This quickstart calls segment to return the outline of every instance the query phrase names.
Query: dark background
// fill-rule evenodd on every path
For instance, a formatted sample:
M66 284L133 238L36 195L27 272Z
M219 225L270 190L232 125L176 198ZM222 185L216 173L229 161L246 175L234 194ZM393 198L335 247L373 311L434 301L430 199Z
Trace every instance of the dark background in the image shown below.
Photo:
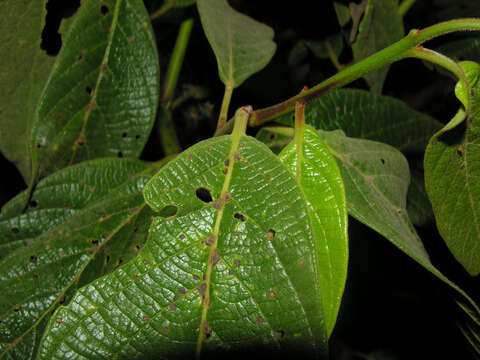
M350 255L349 276L338 323L331 341L333 359L430 359L437 358L470 359L474 358L456 323L463 320L453 299L454 292L376 233L350 218ZM299 65L292 67L288 66L288 55L299 39L320 40L341 32L331 1L231 0L230 4L238 10L273 27L278 48L272 62L261 72L255 75L234 92L230 112L242 105L252 105L255 109L271 105L295 95L304 85L312 86L337 72L328 60L320 60L310 54L301 62L302 74ZM216 62L196 15L196 7L172 10L153 23L159 50L163 76L175 41L180 22L190 16L196 19L179 82L177 95L181 95L184 84L197 86L207 95L201 100L189 100L175 110L174 117L180 140L184 148L213 135L224 88L218 77ZM428 68L419 60L405 60L392 66L385 84L384 93L402 99L416 109L427 113L445 123L454 115L459 105L453 94L453 80ZM422 28L440 21L460 17L480 17L480 2L472 0L423 0L417 2L404 19L405 29ZM418 230L434 264L445 274L480 302L479 278L471 278L453 258L435 229L435 223ZM47 18L43 35L42 48L53 56L61 49L61 38L57 31L62 17L71 16L79 5L79 0L49 0ZM0 154L0 206L26 187L17 169ZM144 160L159 160L163 155L155 129L142 155ZM428 47L433 48L460 36L450 35L429 43ZM158 0L143 0L151 13L163 4ZM351 61L351 52L346 45L339 62ZM366 89L365 81L359 80L349 86Z

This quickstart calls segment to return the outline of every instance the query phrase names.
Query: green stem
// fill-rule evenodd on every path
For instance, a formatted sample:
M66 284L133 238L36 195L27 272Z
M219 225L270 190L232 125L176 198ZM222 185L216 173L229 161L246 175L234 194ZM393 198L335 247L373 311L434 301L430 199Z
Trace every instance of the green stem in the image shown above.
M181 23L179 31L174 48L167 71L161 99L163 105L169 107L171 99L177 85L179 75L183 62L186 50L190 37L194 19L190 18Z
M444 68L449 71L456 76L458 80L464 83L467 89L471 90L471 87L465 74L465 73L460 65L451 59L444 55L435 51L418 46L405 52L405 57L410 57L419 59L427 61L440 66Z
M416 0L403 0L401 4L399 5L398 10L399 15L403 17L414 4Z
M345 67L344 65L340 64L336 55L332 47L331 43L327 40L326 42L325 40L325 46L327 50L329 57L332 63L338 71L342 71Z
M407 36L395 43L338 73L307 91L291 98L283 102L264 109L255 110L250 118L250 126L258 126L276 117L292 111L295 105L298 100L303 100L308 103L329 91L343 86L363 76L369 72L404 58L408 55L407 51L420 45L426 41L439 36L453 32L460 31L480 31L480 19L469 18L443 22L426 28L422 30L411 30Z
M216 134L221 131L222 128L224 128L227 122L228 111L233 91L233 86L229 85L226 85L225 88L224 96L222 102L221 109L218 120L217 127L215 134Z
M171 0L173 1L168 1L159 9L150 16L151 21L153 21L160 17L173 7L174 7L178 0Z

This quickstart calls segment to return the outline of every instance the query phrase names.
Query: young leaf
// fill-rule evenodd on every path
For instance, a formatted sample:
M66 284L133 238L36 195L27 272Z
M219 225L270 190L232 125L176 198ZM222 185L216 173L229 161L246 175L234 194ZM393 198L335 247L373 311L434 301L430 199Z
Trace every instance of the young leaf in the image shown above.
M226 0L198 0L197 4L203 28L217 59L219 75L226 87L233 88L237 87L253 74L264 68L269 62L275 52L276 46L273 41L274 31L268 26L258 22L247 16L242 14L231 8Z
M303 138L300 145L293 141L283 150L279 156L280 160L289 168L292 173L297 174L297 179L306 199L308 213L311 220L313 233L318 244L320 260L319 274L322 286L322 294L323 312L329 336L334 328L346 281L348 258L347 211L346 206L345 191L340 173L334 157L330 154L326 146L313 128L306 126L303 132ZM300 168L296 166L300 160ZM300 169L300 176L296 173Z
M450 250L456 258L473 277L480 273L480 249L479 245L480 237L480 183L478 179L480 172L479 164L480 160L480 65L472 62L465 62L461 64L472 87L472 96L468 99L468 94L461 90L461 86L457 85L456 91L457 97L468 107L467 120L452 129L452 125L442 129L433 136L427 148L424 161L426 190L431 201L438 229Z
M402 18L398 12L397 0L368 0L364 16L359 27L359 33L355 42L352 46L355 61L357 62L365 58L399 40L403 37L404 33ZM388 71L388 67L377 70L366 75L365 77L373 92L377 93L381 93L384 81Z
M363 90L349 89L341 89L329 93L315 100L305 108L305 122L317 129L326 130L343 130L347 136L374 140L384 142L393 146L407 154L424 152L430 137L441 128L441 123L429 116L411 108L401 101L391 97L374 94ZM293 125L292 114L287 114L275 120L287 125Z
M15 233L21 240L13 241L17 248L4 256L0 261L0 347L5 349L0 352L0 357L28 359L33 359L44 327L53 310L60 304L68 300L76 288L110 271L117 265L134 257L145 240L152 212L145 204L141 191L144 185L159 165L148 166L139 161L114 159L104 159L80 164L63 170L45 179L33 195L41 208L22 215L14 215L18 201L14 199L5 216L2 212L2 224L17 226ZM64 204L69 204L70 209L64 209Z
M19 90L10 90L2 108L6 109L1 118L2 128L13 129L20 134L19 138L5 133L11 139L23 146L19 160L26 180L30 178L30 169L41 177L75 162L102 156L139 156L153 124L157 104L159 81L158 59L154 36L142 0L84 0L72 21L54 65L51 58L46 57L38 47L42 22L45 15L43 7L39 7L30 17L30 12L39 5L29 6L33 1L23 2L12 9L16 1L8 1L0 10L14 11L14 19L26 17L28 21L36 21L39 25L30 33L11 36L10 47L20 42L24 45L12 49L12 56L7 56L6 69L17 67L19 58L28 58L27 53L22 53L24 47L31 48L32 60L21 66L21 72L13 72L12 87ZM10 112L17 112L19 108L27 108L13 117L8 116ZM30 28L30 25L20 26L20 30ZM4 31L16 34L11 28ZM30 83L34 84L30 95ZM15 121L9 126L11 119Z
M39 359L49 359L61 357L90 359L147 357L186 358L202 354L207 358L214 351L266 351L313 357L326 356L326 335L322 313L319 271L319 248L314 240L304 198L289 170L263 145L254 139L235 133L231 136L216 137L197 144L180 155L161 170L146 186L144 194L149 205L156 211L173 210L167 219L157 217L152 224L149 239L137 258L108 275L79 290L69 305L60 308L51 319L39 353Z

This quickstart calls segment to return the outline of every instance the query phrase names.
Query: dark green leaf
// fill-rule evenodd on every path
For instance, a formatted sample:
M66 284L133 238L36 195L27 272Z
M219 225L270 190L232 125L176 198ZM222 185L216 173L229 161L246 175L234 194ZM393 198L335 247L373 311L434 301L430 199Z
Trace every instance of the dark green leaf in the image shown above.
M299 144L293 141L283 150L279 156L280 160L285 164L296 177L305 197L315 239L318 245L320 260L319 276L322 289L322 298L323 310L328 336L332 332L335 325L344 290L347 273L348 255L347 212L344 185L336 161L314 129L307 125L304 129L304 135Z
M326 356L326 333L322 316L320 289L318 244L314 240L305 202L300 190L289 170L263 145L250 137L224 136L198 143L166 166L148 183L144 192L148 203L156 212L175 207L177 215L166 218L157 217L151 227L149 239L137 258L108 275L79 290L68 307L60 307L51 320L40 350L40 360L62 357L88 359L149 357L164 358L190 358L201 353L206 359L212 351L250 351L268 350L273 357L277 353L308 357Z
M154 37L147 13L141 0L93 0L83 2L70 25L55 63L38 48L42 23L45 15L43 6L35 5L39 1L8 1L2 4L0 17L9 19L0 31L13 34L1 52L8 54L0 68L7 70L0 75L11 85L7 90L5 103L0 104L4 110L1 116L1 126L15 133L6 132L5 148L12 149L16 155L12 159L18 163L26 180L35 172L41 177L75 162L102 156L139 156L153 124L158 95L159 79L158 59ZM24 18L28 25L19 25L14 22L19 17ZM28 60L18 70L19 58ZM16 34L17 27L26 33ZM11 140L15 139L15 145L10 147ZM30 21L38 24L31 28ZM26 110L18 113L18 108Z
M402 18L399 14L396 0L368 0L364 16L359 27L359 33L355 42L352 46L355 63L365 58L399 40L403 37L404 33ZM373 92L377 93L381 93L384 81L389 68L386 67L367 74L365 77Z
M0 343L6 350L0 353L0 357L28 359L34 359L33 347L37 345L45 323L58 305L68 300L76 288L112 270L116 266L134 257L144 242L153 212L145 205L141 190L158 166L149 166L137 160L103 159L79 164L56 173L40 182L32 197L38 201L38 209L33 209L25 214L16 215L21 198L13 199L1 216L2 252L6 246L8 252L0 261ZM16 250L8 249L8 244L15 244Z
M363 90L341 89L322 96L305 107L305 121L317 129L326 130L332 130L341 129L350 137L362 138L384 142L393 146L407 154L416 153L423 153L430 137L441 128L441 123L429 116L411 108L401 101L391 97L374 94ZM276 120L287 125L293 125L292 114L287 114Z
M350 21L351 17L350 11L347 6L344 5L338 2L334 2L334 7L337 17L340 26L343 27Z
M458 261L462 264L469 273L474 276L480 274L480 206L480 183L478 179L480 175L480 80L480 65L472 62L461 63L473 89L473 95L471 99L466 98L465 91L458 84L456 89L457 97L469 108L466 121L459 124L459 120L454 122L455 128L450 124L433 136L427 148L425 156L425 176L427 193L431 201L437 224L438 229L450 250Z
M231 8L226 0L198 0L197 5L204 30L217 59L219 74L221 79L227 87L235 88L242 84L248 77L264 68L269 62L275 53L276 45L272 40L275 32L268 26L258 22L249 17L238 12Z
M431 204L429 199L426 193L423 173L417 171L413 171L411 175L411 180L407 196L407 211L411 221L414 225L419 226L425 226L433 220L433 212Z

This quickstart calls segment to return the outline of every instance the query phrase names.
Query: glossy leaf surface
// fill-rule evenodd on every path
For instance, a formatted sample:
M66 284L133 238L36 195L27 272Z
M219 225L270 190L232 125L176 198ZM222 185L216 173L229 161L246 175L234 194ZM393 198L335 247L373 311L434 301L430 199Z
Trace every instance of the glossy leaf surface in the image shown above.
M403 102L391 97L374 94L363 90L349 89L341 89L329 93L315 100L305 108L305 122L319 130L343 130L347 136L368 139L383 142L393 146L406 154L417 153L423 153L430 137L442 127L441 123L429 116L419 112L409 107ZM293 125L292 114L288 114L276 120L287 125Z
M18 75L14 71L12 76L22 77L27 80L12 79L14 84L18 83L19 89L10 93L5 106L6 114L25 108L27 113L14 116L15 122L10 125L2 122L2 126L10 128L21 135L18 139L10 134L6 135L18 143L13 149L23 146L26 150L20 152L24 168L32 171L42 177L70 164L93 158L107 156L139 156L153 124L158 98L159 76L158 59L155 42L148 15L141 0L92 0L82 2L65 35L62 47L52 67L50 57L46 60L42 51L35 50L32 59L22 66ZM35 32L25 34L25 39L13 34L12 42L24 41L25 48L35 48L39 47L40 31L36 28ZM21 3L15 11L26 16L38 5L30 6L35 1L9 1L2 5L2 9L11 10L8 5L14 3ZM12 58L7 57L6 71L18 65L18 58L27 54L18 54L23 48L14 50ZM34 17L40 27L45 15L43 8L38 8ZM31 95L21 93L22 89L33 84ZM12 117L2 117L2 121L11 121ZM27 180L30 174L24 169L24 175ZM19 28L27 28L31 25L24 25Z
M45 325L55 307L69 300L76 288L112 270L121 263L134 257L144 242L152 213L145 203L141 192L144 185L158 167L149 166L137 160L103 159L84 163L63 170L41 181L33 195L33 199L37 201L37 208L21 214L22 193L2 210L0 232L1 236L0 249L4 252L0 261L0 330L1 358L33 359Z
M404 33L402 18L399 14L396 0L368 0L365 12L359 27L359 33L355 42L352 46L355 61L357 62L365 58L399 40L403 37ZM373 92L380 94L389 68L387 67L368 73L365 77Z
M313 128L306 126L303 133L304 135L300 145L293 141L280 153L279 157L284 164L297 176L297 180L305 196L309 215L311 220L313 232L320 251L320 261L321 267L319 273L322 286L322 300L327 331L330 336L335 325L346 281L348 258L348 240L347 227L348 221L344 185L336 161ZM296 166L300 160L300 167Z
M457 97L469 107L466 120L452 129L449 125L433 136L426 151L424 164L425 168L426 190L431 201L439 231L450 250L469 273L474 276L480 274L480 206L480 165L480 97L478 93L480 89L480 65L472 62L461 63L473 89L473 96L469 99L465 99L464 92L457 84Z
M220 78L227 87L235 88L244 82L248 77L264 68L275 54L276 46L272 39L274 35L272 28L238 12L229 6L227 0L197 0L197 4L204 31L216 56Z
M222 136L198 143L164 167L147 185L144 192L148 204L156 211L173 210L168 218L155 218L146 244L137 258L108 275L79 290L69 305L58 310L50 321L40 352L40 359L70 358L97 359L148 357L154 354L158 358L189 358L196 354L208 358L213 351L263 351L288 353L311 357L325 356L326 336L322 314L319 269L319 248L314 240L305 202L300 190L289 170L263 145L248 136Z

